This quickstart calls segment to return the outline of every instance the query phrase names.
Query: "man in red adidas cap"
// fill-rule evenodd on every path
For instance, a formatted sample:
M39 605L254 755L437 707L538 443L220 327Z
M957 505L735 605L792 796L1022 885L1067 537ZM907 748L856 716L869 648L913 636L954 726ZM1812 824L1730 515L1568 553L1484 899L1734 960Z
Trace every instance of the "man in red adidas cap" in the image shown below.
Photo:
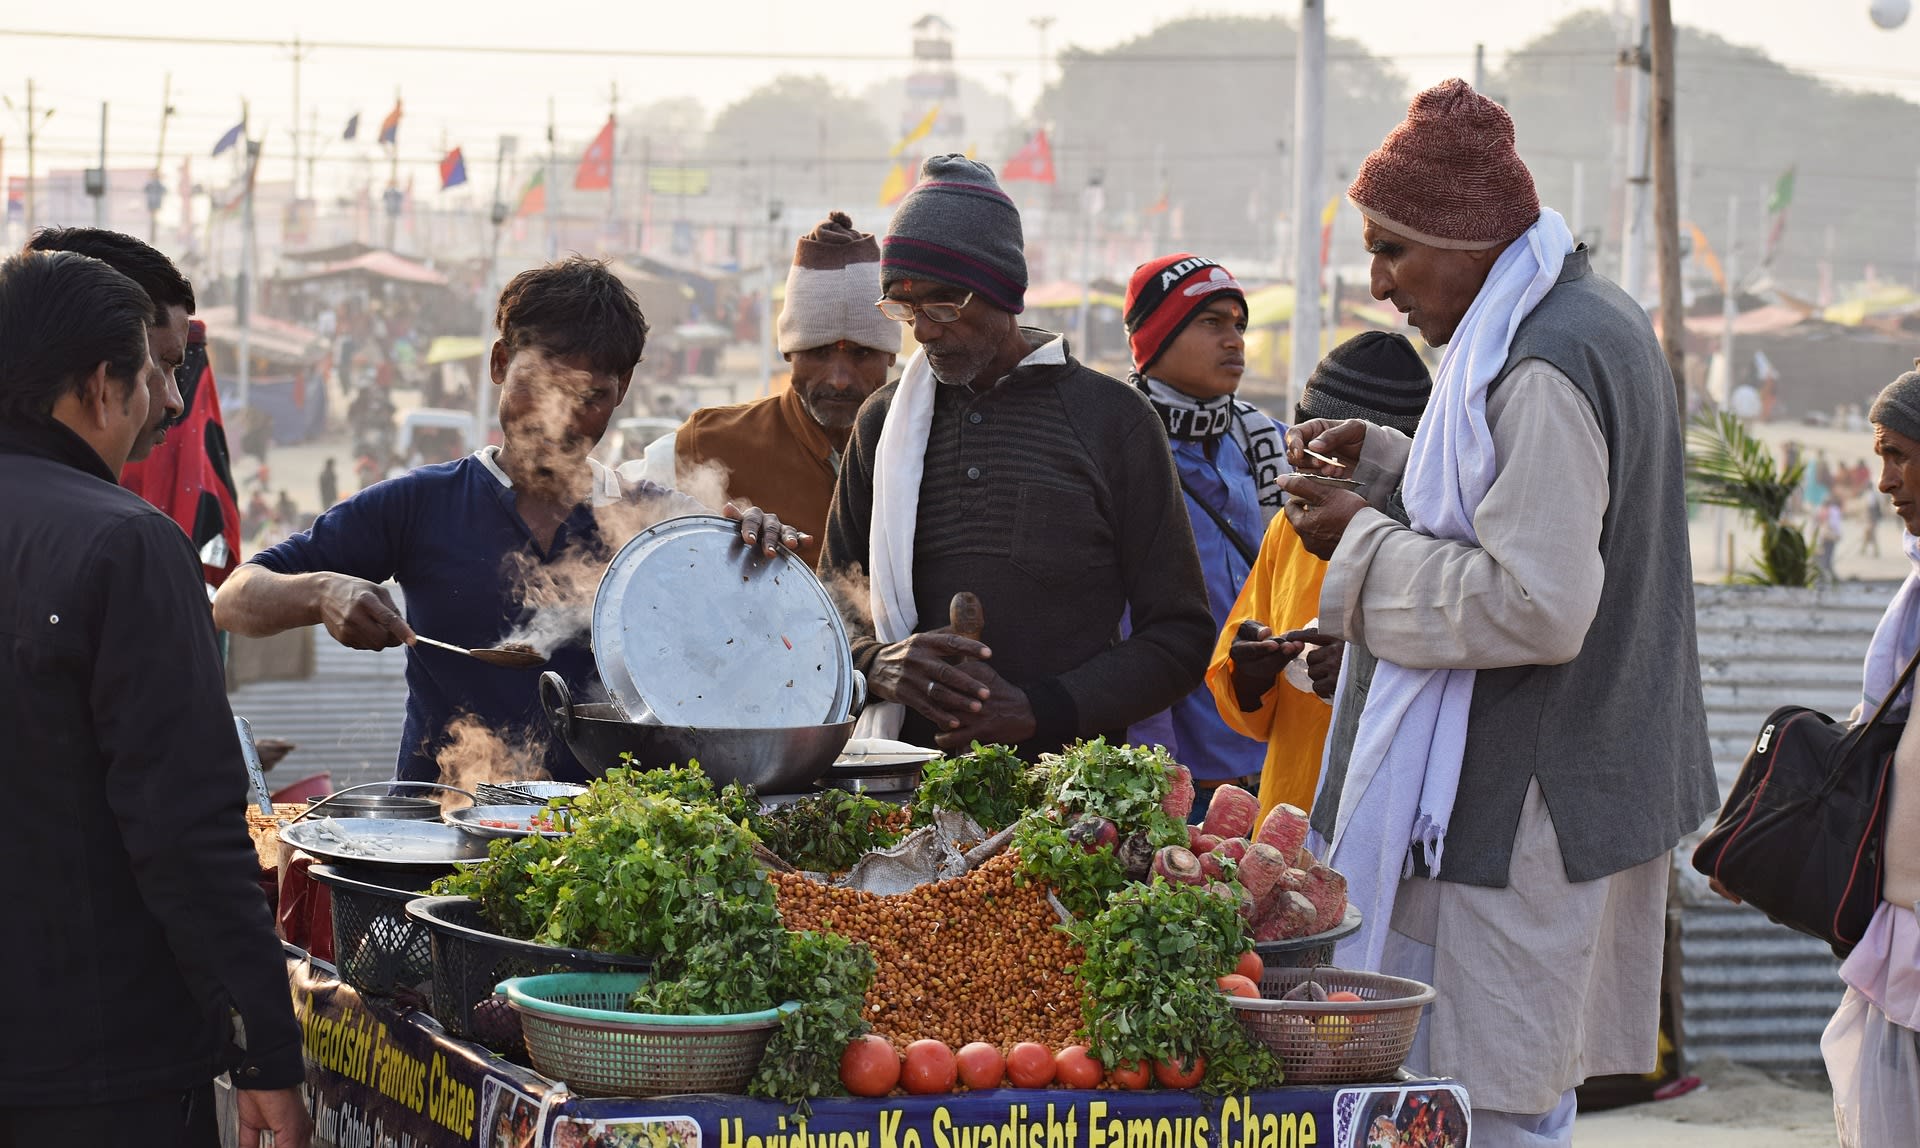
M1430 344L1448 347L1415 437L1356 421L1309 420L1288 433L1294 467L1361 481L1361 494L1289 475L1287 515L1310 550L1329 559L1320 600L1320 630L1363 645L1379 658L1339 796L1330 855L1367 922L1336 956L1347 967L1378 967L1431 983L1440 991L1409 1065L1462 1080L1472 1096L1477 1147L1570 1145L1577 1085L1588 1077L1654 1068L1670 849L1718 804L1700 692L1680 426L1673 381L1644 309L1593 271L1559 214L1541 206L1506 111L1457 78L1418 94L1405 119L1365 161L1348 194L1364 215L1374 297L1394 304ZM1397 523L1380 505L1398 486L1410 521Z
M1284 426L1235 396L1245 367L1244 335L1248 311L1245 293L1229 271L1211 259L1181 252L1140 264L1130 278L1123 310L1134 368L1128 382L1145 395L1167 429L1217 629L1224 625L1259 550L1265 528L1282 500L1275 480L1284 469ZM1167 710L1130 728L1129 739L1140 744L1161 744L1192 771L1199 794L1189 819L1199 824L1217 787L1231 783L1258 794L1265 745L1230 728L1221 718L1210 691L1203 685Z

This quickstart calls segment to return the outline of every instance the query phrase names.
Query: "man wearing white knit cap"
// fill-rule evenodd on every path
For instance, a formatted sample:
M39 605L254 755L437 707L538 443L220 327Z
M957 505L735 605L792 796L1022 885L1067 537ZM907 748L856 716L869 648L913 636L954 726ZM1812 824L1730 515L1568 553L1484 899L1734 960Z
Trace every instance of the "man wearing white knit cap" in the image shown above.
M777 327L779 349L792 367L791 386L784 392L744 404L697 410L677 431L648 447L644 474L655 481L689 491L713 486L696 478L703 468L724 471L726 495L767 509L811 537L795 551L816 566L839 465L861 403L884 383L901 345L901 326L879 314L873 303L880 294L880 251L873 235L856 231L848 214L836 211L798 242Z

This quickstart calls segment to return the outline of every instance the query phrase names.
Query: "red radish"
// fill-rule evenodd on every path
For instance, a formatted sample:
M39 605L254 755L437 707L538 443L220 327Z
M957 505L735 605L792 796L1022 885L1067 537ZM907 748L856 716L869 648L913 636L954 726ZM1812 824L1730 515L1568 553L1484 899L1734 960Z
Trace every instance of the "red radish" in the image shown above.
M1255 795L1235 785L1224 784L1214 790L1203 824L1203 830L1206 834L1221 838L1238 837L1251 837L1259 812L1259 800Z
M1299 850L1293 863L1295 867L1304 870L1311 869L1314 865L1319 863L1310 850L1303 845Z
M1347 883L1343 875L1325 865L1316 865L1305 872L1303 893L1314 906L1321 929L1332 929L1344 918L1347 900Z
M1316 913L1312 904L1303 894L1285 891L1273 902L1267 905L1254 924L1254 937L1256 941L1286 940L1310 935L1316 931Z
M1285 891L1298 892L1304 894L1308 893L1308 880L1306 871L1296 867L1290 867L1283 871L1275 887L1278 891Z
M1117 844L1118 834L1116 825L1106 818L1088 815L1074 822L1067 831L1068 838L1081 846L1087 853L1096 852L1101 846L1113 846Z
M1189 844L1197 854L1208 853L1219 847L1224 839L1210 834L1202 833L1198 838L1198 845Z
M1212 881L1206 887L1208 892L1234 902L1239 916L1250 924L1254 918L1255 906L1253 899L1244 888L1236 884L1222 881Z
M1251 843L1246 838L1223 838L1210 852L1232 860L1237 863L1243 860Z
M1294 858L1304 844L1310 828L1306 813L1297 807L1283 803L1273 807L1261 822L1257 832L1253 836L1254 840L1272 845L1290 860Z
M1170 763L1165 769L1170 785L1170 791L1162 800L1163 809L1171 818L1184 823L1191 813L1195 800L1195 790L1190 769L1177 763Z
M1193 824L1186 825L1188 840L1188 847L1196 853L1204 852L1200 843L1205 836L1200 826Z
M1257 904L1265 904L1270 898L1281 876L1288 867L1285 857L1279 851L1268 845L1256 843L1248 849L1239 866L1238 879L1252 896Z
M1153 872L1171 882L1192 885L1201 885L1205 883L1206 877L1199 861L1192 851L1182 846L1168 846L1159 850L1154 859L1152 867Z
M1199 862L1206 879L1210 881L1221 881L1224 876L1224 871L1218 856L1211 852L1199 854Z

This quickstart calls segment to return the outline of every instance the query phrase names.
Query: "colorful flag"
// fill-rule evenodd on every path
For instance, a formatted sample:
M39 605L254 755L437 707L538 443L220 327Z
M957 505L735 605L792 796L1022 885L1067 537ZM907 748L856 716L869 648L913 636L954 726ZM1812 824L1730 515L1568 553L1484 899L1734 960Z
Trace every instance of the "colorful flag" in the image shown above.
M1319 266L1323 268L1327 265L1330 253L1330 247L1333 229L1343 195L1337 192L1326 204L1321 214L1321 240L1319 256Z
M546 209L546 189L544 181L544 168L536 168L521 194L515 213L519 218L543 213Z
M382 122L377 142L382 145L397 145L397 133L401 122L403 111L402 102L397 95L395 105Z
M351 141L356 139L359 125L360 113L356 112L348 120L341 137L345 141Z
M1767 209L1769 215L1784 212L1790 205L1794 196L1797 166L1790 166L1776 181L1769 198Z
M578 190L608 190L612 188L615 141L615 118L610 114L608 120L584 153L575 174L574 185Z
M1697 223L1688 223L1692 239L1692 253L1707 269L1723 294L1727 289L1727 282L1724 270L1706 235Z
M235 146L241 139L246 124L244 120L231 128L222 135L214 147L211 154L216 157Z
M1053 155L1046 131L1042 127L1008 162L1000 176L1002 182L1022 180L1052 184L1056 181Z
M891 206L898 203L911 188L914 182L912 165L904 161L896 161L891 167L880 191L878 201L881 206Z
M445 155L439 164L441 187L443 191L467 182L467 176L461 147L455 147Z
M1170 190L1163 184L1162 190L1157 200L1145 210L1144 215L1160 215L1168 213L1170 209Z
M917 124L906 133L901 140L894 145L890 153L891 157L898 158L912 145L930 134L940 114L941 105L936 102Z

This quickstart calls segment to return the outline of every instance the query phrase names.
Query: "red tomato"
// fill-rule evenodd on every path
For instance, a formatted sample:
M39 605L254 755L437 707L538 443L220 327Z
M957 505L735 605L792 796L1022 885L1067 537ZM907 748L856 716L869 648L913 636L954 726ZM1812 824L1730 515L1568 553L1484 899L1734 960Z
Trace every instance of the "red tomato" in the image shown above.
M1256 982L1236 973L1218 978L1218 987L1225 993L1238 997L1260 998L1262 995Z
M989 1089L999 1087L1005 1078L1005 1061L998 1049L990 1043L976 1041L963 1046L957 1054L957 1068L959 1081L970 1089Z
M953 1091L957 1075L956 1059L953 1052L943 1041L922 1038L907 1045L900 1084L908 1092L914 1094L939 1094Z
M1056 1069L1053 1053L1047 1046L1034 1042L1022 1042L1015 1045L1007 1056L1006 1069L1008 1078L1015 1087L1026 1088L1044 1088L1053 1081Z
M1154 1076L1161 1086L1169 1088L1180 1089L1192 1088L1201 1082L1205 1073L1205 1059L1197 1056L1191 1063L1183 1065L1170 1061L1156 1061L1154 1065Z
M1063 1087L1073 1089L1096 1089L1104 1077L1103 1065L1092 1058L1085 1045L1073 1045L1062 1049L1055 1057L1055 1080Z
M1129 1064L1124 1062L1109 1069L1108 1080L1119 1088L1127 1090L1144 1090L1153 1082L1149 1061L1136 1061Z
M1337 990L1328 993L1327 998L1328 1002L1354 1003L1364 1001L1362 997L1358 994L1348 990Z
M876 1034L869 1034L850 1043L843 1053L840 1070L841 1081L852 1095L864 1097L882 1097L889 1093L899 1081L901 1074L900 1056L888 1040Z
M1254 950L1249 950L1241 955L1234 971L1238 974L1247 978L1257 985L1264 975L1265 967L1263 959Z

